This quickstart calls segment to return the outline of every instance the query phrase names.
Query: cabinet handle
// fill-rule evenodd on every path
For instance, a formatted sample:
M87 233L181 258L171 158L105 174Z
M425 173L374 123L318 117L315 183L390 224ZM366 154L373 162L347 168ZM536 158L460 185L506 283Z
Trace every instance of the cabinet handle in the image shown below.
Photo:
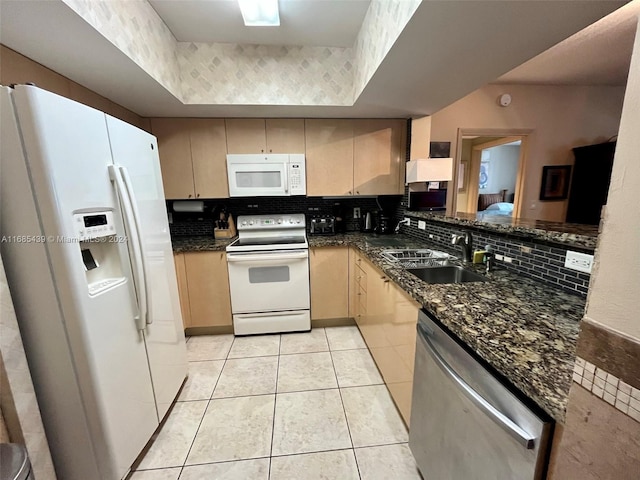
M188 198L192 198L192 194L190 194L189 193Z
M388 279L384 280L384 283L389 283L389 281L391 280Z
M361 193L359 191L355 191L357 192L355 193L359 195Z
M261 149L261 153L264 153L264 149Z
M358 296L361 296L363 294L359 292L360 293L355 294Z
M196 197L199 198L200 196L199 192L197 195L196 193Z
M362 259L360 258L359 257L356 261L359 263L360 263Z
M272 153L272 149L269 149L269 152Z

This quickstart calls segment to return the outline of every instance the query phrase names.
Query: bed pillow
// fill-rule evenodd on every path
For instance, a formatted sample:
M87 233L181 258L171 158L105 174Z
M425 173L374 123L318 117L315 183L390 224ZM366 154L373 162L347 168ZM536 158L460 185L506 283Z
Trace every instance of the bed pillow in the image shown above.
M486 211L496 211L507 212L511 213L512 212L514 207L513 203L501 202L497 203L495 203L487 207Z

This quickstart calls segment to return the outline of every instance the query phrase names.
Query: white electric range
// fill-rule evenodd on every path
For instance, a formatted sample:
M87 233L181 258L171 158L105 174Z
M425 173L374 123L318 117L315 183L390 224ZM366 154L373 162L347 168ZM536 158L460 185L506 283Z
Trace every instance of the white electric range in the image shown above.
M242 335L302 331L310 331L309 255L304 214L288 214L284 215L262 215L238 216L237 223L239 237L226 248L228 265L231 302L235 335Z

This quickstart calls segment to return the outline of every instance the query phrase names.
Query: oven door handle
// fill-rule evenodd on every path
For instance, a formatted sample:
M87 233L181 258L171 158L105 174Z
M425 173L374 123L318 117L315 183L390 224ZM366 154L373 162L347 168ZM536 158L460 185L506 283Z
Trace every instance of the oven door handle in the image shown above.
M300 251L302 252L290 253L275 253L253 254L237 254L227 253L227 262L262 262L282 260L308 259L308 251Z

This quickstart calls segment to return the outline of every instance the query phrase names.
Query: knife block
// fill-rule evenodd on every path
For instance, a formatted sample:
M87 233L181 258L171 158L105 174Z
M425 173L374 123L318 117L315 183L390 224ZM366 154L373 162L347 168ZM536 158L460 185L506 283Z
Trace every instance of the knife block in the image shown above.
M232 238L236 236L236 230L235 223L231 214L230 213L227 220L229 228L226 229L214 228L214 238Z

